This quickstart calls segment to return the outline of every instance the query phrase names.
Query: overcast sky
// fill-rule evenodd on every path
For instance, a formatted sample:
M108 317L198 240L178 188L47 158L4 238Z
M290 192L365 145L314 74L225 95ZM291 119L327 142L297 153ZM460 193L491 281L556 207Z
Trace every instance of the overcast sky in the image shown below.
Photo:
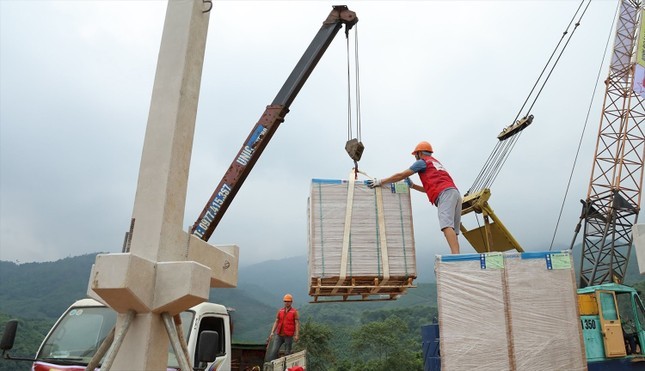
M142 148L167 2L163 1L0 1L0 260L18 262L48 261L95 252L120 252L132 212ZM406 168L414 161L410 153L419 140L431 141L436 155L452 174L462 194L468 190L495 145L497 134L512 122L580 2L572 1L351 1L346 4L357 13L361 87L362 140L366 148L359 168L379 179ZM188 189L184 228L192 225L255 123L276 94L337 1L215 1L210 20ZM240 245L240 265L307 254L307 202L312 178L347 179L353 164L344 150L347 133L347 84L346 45L342 31L329 47L209 242ZM533 110L535 122L523 133L492 188L491 206L526 250L549 250L599 70L603 81L608 74L607 62L600 67L618 2L593 1ZM567 248L580 214L580 199L586 197L604 89L600 84L556 238L556 247ZM449 253L438 226L436 210L422 193L413 192L412 205L419 267L432 263L432 255ZM462 253L475 252L462 236ZM478 224L472 215L463 221L470 229Z

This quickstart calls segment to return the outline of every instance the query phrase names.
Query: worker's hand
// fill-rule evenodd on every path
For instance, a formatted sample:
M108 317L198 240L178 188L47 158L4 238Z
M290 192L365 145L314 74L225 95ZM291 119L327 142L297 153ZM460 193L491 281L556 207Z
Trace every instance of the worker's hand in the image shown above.
M299 339L299 335L295 334L297 335L294 335L294 340L297 342Z
M368 187L373 189L374 188L379 187L382 185L381 180L374 178L376 179L371 180L367 180L366 183L368 186Z
M408 187L412 188L414 184L409 177L407 177L404 179L405 183L409 186Z

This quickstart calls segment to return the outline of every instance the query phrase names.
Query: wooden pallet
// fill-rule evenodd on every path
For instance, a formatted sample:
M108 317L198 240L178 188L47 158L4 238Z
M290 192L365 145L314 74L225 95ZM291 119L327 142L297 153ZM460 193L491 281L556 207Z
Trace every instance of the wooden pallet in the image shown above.
M381 277L367 276L356 276L347 278L333 277L311 277L310 284L309 295L314 298L310 303L342 302L355 301L375 301L394 300L406 292L408 288L414 288L412 282L416 277L409 276L393 277L386 279Z

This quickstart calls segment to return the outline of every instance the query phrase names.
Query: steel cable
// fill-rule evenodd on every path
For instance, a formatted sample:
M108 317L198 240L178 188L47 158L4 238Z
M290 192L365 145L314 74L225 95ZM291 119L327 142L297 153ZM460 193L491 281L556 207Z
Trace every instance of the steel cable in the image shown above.
M587 4L579 17L577 22L573 23L580 12L586 0L582 0L558 42L517 114L512 124L507 127L507 129L518 123L519 117L528 118L532 109L536 103L550 77L561 58L575 32L579 25L592 0L588 0ZM524 128L521 128L509 137L499 139L478 175L466 195L480 191L486 188L490 188L500 172L521 134ZM522 112L531 98L547 70L549 70L526 113L522 116ZM569 33L572 23L574 26L573 30ZM549 69L549 66L557 54L557 56Z

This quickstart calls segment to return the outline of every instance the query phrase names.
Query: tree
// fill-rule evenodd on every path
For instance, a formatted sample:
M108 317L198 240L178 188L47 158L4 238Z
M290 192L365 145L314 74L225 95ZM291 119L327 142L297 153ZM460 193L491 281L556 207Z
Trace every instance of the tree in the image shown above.
M329 342L332 338L332 330L326 325L313 322L309 319L300 327L300 338L295 346L295 350L298 351L303 349L307 349L307 369L311 371L325 371L330 369L329 366L333 364L334 358L332 349Z
M38 319L28 320L17 318L0 312L0 336L4 335L5 324L11 319L18 319L18 327L14 347L9 352L10 356L27 358L34 357L40 344L54 322L53 320L44 320ZM27 361L13 361L4 359L0 359L0 371L30 370L31 363Z
M361 360L357 360L352 367L351 371L374 371L399 369L412 370L422 370L422 360L418 351L419 345L414 343L416 338L410 334L406 322L394 314L383 321L367 323L352 333L351 344L355 354L361 354Z
M397 350L397 342L400 330L404 328L404 322L397 317L390 317L388 320L380 322L372 322L362 326L352 334L352 348L360 354L364 355L366 359L377 359L382 361L388 358L390 353Z

